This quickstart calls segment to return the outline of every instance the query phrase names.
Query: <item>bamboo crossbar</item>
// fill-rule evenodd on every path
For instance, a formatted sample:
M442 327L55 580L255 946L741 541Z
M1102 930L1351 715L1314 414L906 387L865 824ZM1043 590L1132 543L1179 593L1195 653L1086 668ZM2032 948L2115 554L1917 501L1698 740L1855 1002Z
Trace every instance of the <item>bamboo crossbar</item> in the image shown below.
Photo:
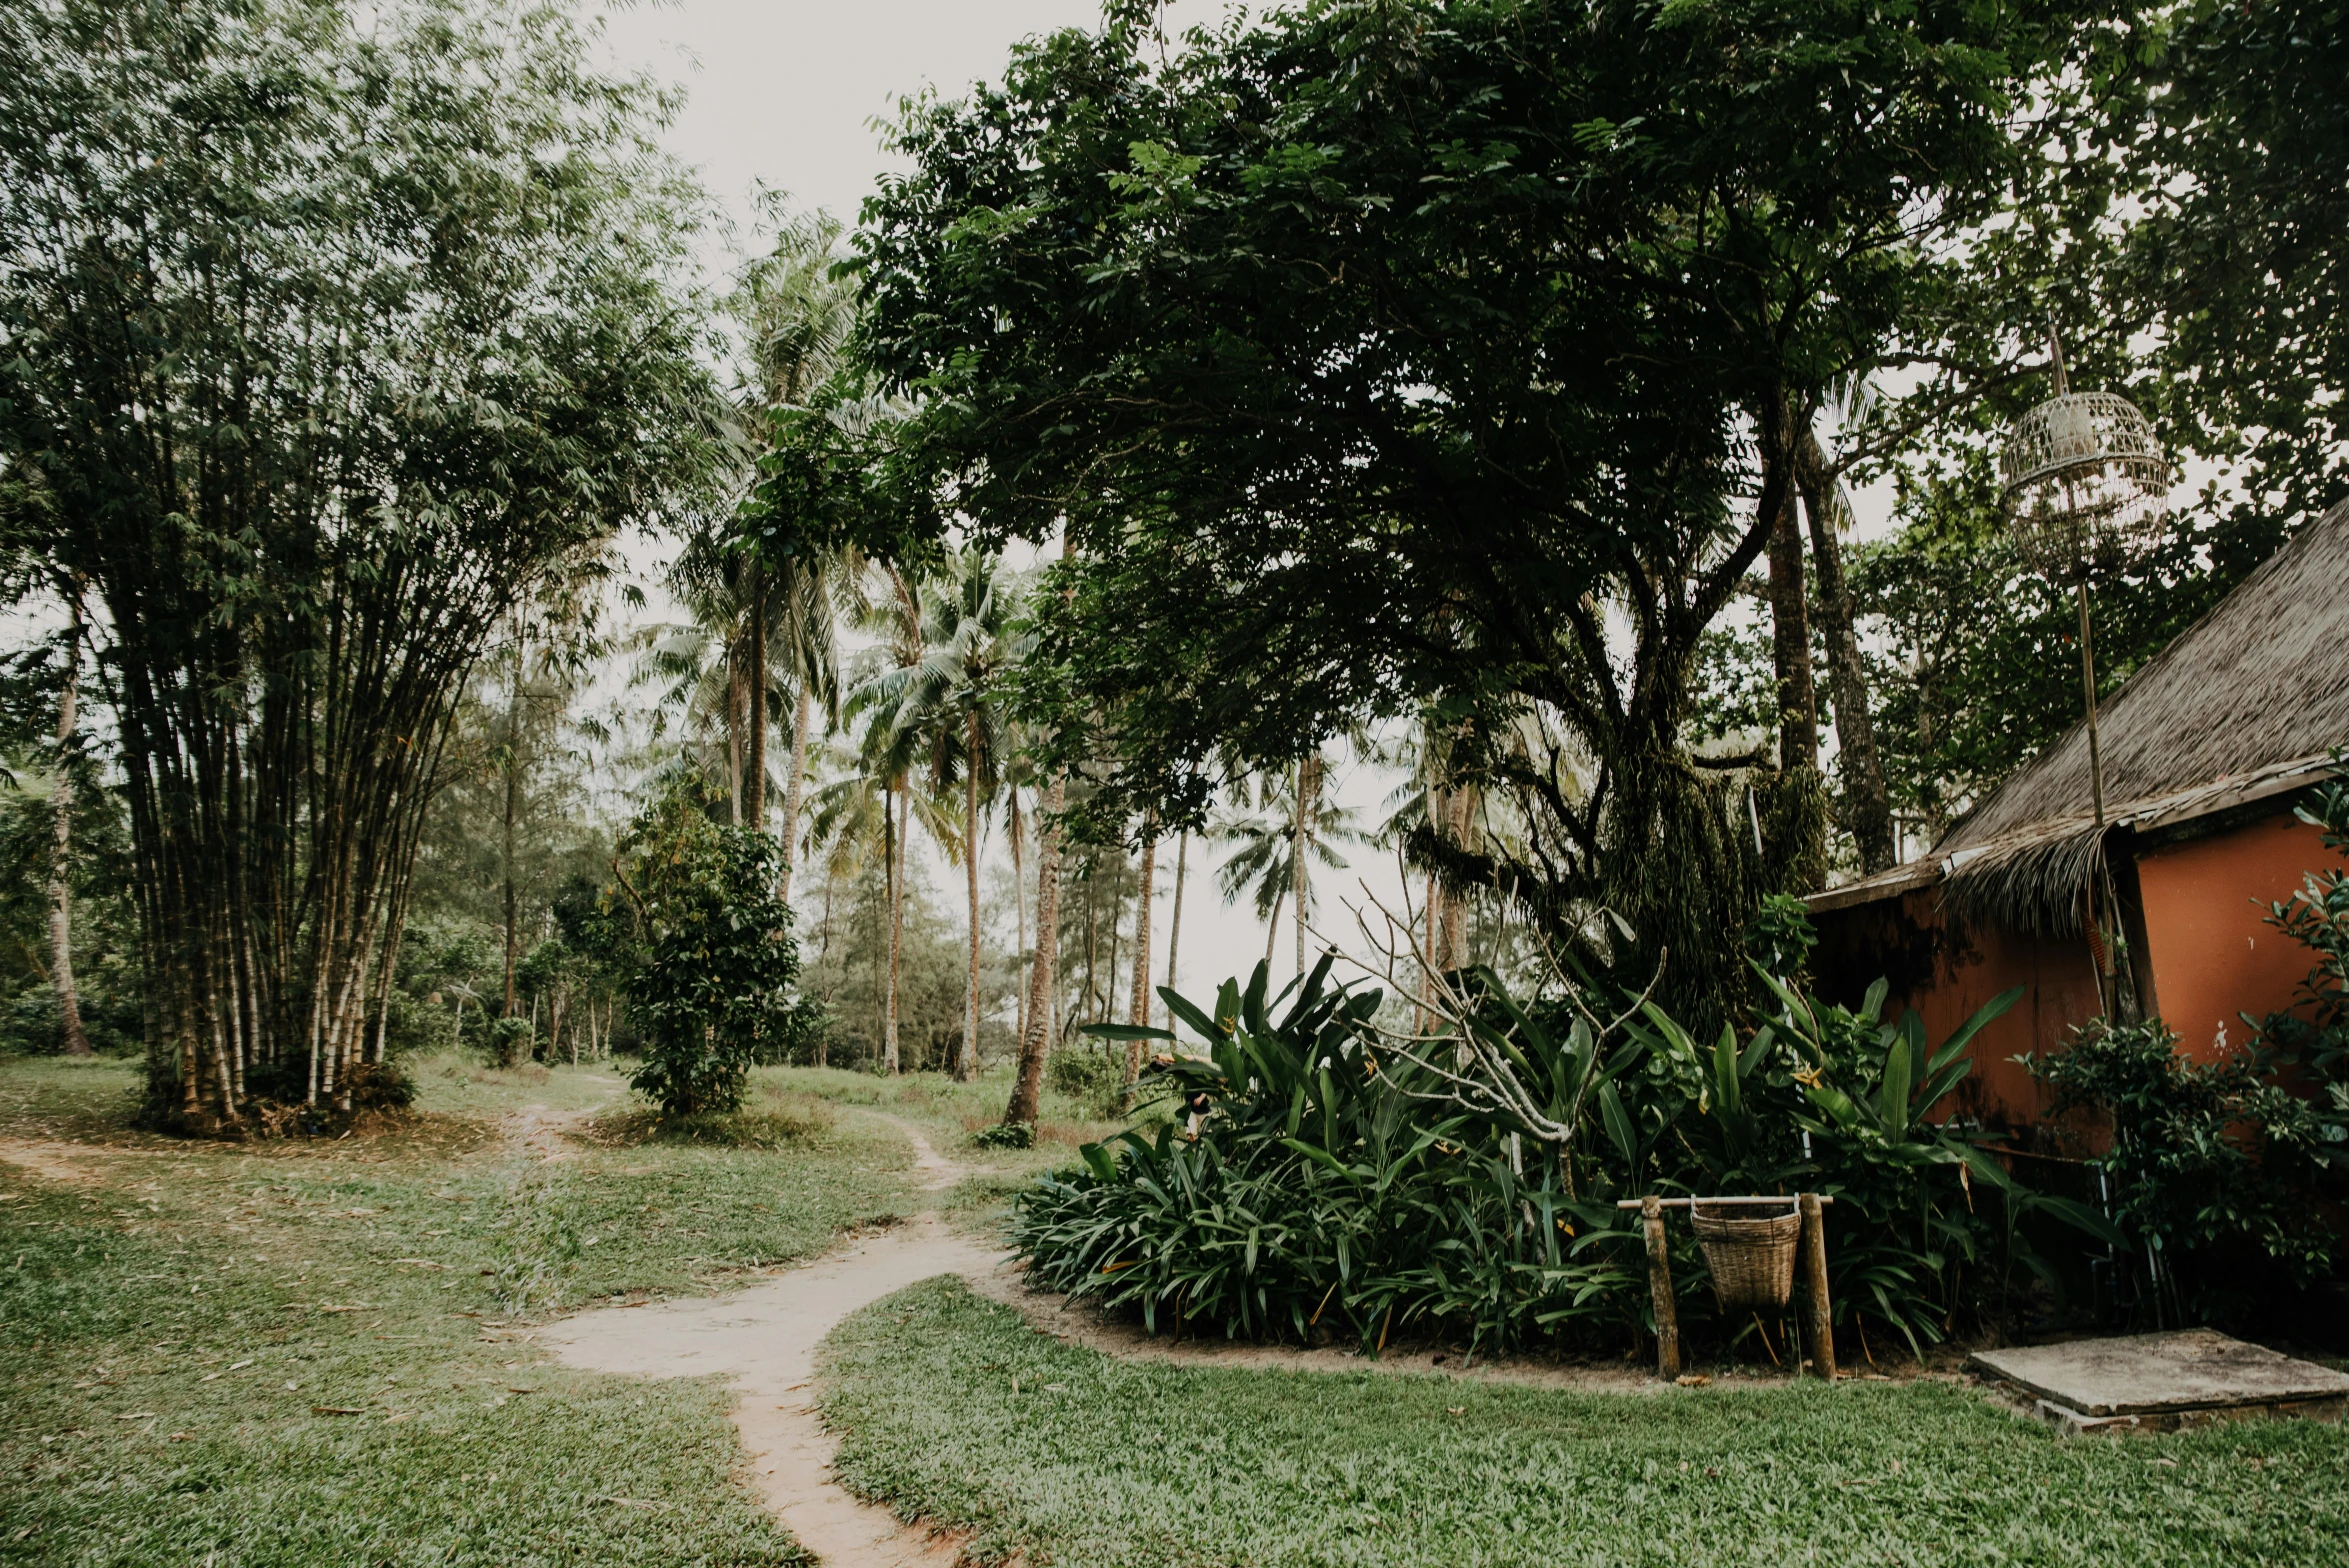
M1700 1203L1709 1206L1784 1204L1796 1204L1800 1195L1761 1195L1753 1196L1691 1197L1663 1198L1657 1200L1661 1208L1688 1207ZM1635 1210L1644 1207L1645 1199L1619 1200L1616 1206L1619 1210ZM1835 1201L1832 1196L1821 1196L1818 1201L1823 1205L1831 1205Z

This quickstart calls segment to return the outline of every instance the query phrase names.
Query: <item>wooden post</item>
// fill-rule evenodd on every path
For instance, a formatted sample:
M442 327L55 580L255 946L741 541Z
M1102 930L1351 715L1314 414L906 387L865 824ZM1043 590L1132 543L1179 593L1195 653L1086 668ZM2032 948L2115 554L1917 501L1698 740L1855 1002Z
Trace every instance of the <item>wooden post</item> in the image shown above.
M1821 1198L1815 1193L1799 1194L1807 1318L1814 1374L1831 1382L1837 1377Z
M1676 1307L1669 1267L1666 1236L1660 1198L1651 1194L1641 1200L1653 1306L1658 1342L1658 1376L1666 1380L1675 1380L1680 1375L1681 1363Z

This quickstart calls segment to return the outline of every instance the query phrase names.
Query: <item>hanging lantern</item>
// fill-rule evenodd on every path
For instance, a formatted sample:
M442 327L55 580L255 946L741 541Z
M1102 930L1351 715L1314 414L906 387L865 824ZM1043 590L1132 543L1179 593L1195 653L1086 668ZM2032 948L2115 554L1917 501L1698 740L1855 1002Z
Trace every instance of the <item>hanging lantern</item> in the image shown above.
M2108 393L2070 393L2059 346L2050 333L2057 395L2029 411L2010 428L1999 460L2003 506L2016 542L2037 569L2056 582L2070 585L2114 574L2138 562L2158 540L2167 515L2171 470L2149 420L2129 401Z

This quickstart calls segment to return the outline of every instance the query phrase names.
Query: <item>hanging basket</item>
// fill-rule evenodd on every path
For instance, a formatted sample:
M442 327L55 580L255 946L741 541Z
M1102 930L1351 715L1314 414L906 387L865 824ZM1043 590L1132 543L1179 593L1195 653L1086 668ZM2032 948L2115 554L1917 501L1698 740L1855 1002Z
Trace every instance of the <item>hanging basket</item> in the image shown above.
M1717 1206L1709 1209L1702 1199L1692 1205L1692 1224L1704 1253L1717 1299L1723 1310L1784 1307L1791 1297L1795 1259L1801 1220L1790 1197L1788 1213L1758 1218L1748 1217L1752 1211L1739 1207Z

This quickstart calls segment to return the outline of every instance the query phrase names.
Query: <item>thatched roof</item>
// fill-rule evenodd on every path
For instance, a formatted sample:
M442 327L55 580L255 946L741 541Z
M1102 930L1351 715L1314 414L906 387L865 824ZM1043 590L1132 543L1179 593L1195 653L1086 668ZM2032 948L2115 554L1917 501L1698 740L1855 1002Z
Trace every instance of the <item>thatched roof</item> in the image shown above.
M1940 880L1953 913L1991 917L2013 928L2045 934L2077 930L2082 897L2112 831L2164 827L2298 789L2324 770L2331 750L2349 745L2349 502L2343 502L2301 533L2131 678L2100 710L2107 830L2099 835L2093 817L2086 727L2081 722L2005 784L1919 861L1815 897L1814 908L1842 907Z

